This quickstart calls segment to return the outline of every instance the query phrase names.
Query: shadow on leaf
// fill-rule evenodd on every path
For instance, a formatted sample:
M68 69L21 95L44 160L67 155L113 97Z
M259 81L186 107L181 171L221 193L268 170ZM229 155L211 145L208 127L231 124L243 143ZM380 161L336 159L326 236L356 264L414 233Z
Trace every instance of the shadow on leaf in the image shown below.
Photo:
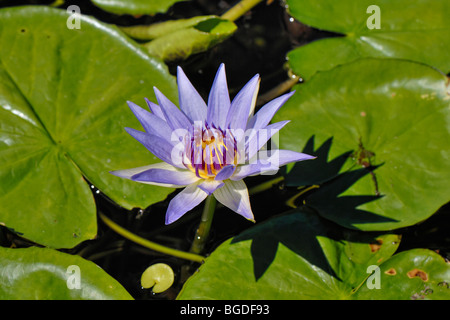
M330 277L337 281L346 282L350 281L348 272L343 274L342 266L351 263L347 261L338 262L342 259L348 259L354 263L354 267L363 272L361 277L352 280L351 287L358 284L365 278L365 265L369 260L355 259L355 254L362 254L368 259L379 262L384 257L385 248L398 245L399 237L395 236L391 237L392 241L382 242L379 233L370 233L343 228L328 220L321 217L307 208L303 207L286 214L275 217L247 230L232 239L231 245L243 241L251 240L250 250L253 262L253 271L256 282L262 277L270 267L274 268L267 279L276 279L277 275L288 274L287 266L295 266L295 271L313 277L319 277L320 281L330 281ZM282 245L295 254L289 254L284 250L280 250Z
M337 176L344 164L354 151L349 151L342 154L329 162L327 161L333 138L330 138L323 143L316 151L314 148L315 139L314 134L307 142L302 152L308 154L318 157L313 161L305 161L297 162L285 177L286 185L289 186L298 186L319 185Z
M328 157L332 146L333 138L329 138L319 147L315 151L315 140L313 135L306 144L302 152L318 156L314 161L298 162L286 176L286 185L291 186L320 185L320 187L313 192L307 194L300 205L304 205L316 211L322 216L346 227L355 227L355 225L365 223L375 223L396 222L397 220L379 215L365 210L359 209L361 205L383 198L378 189L376 170L384 164L376 165L372 165L371 160L376 154L364 148L360 141L358 151L349 150L328 162ZM351 188L355 183L369 174L373 185L373 194L368 194L345 196L339 196ZM355 163L349 170L340 173L344 165L350 156ZM356 165L360 167L355 169Z
M251 247L251 254L253 259L253 263L255 280L258 281L273 262L278 251L280 243L304 259L310 264L318 267L332 276L338 278L329 264L317 239L318 236L331 237L329 233L325 232L319 218L312 214L300 214L294 213L286 215L283 219L276 218L269 220L262 224L250 229L232 239L231 244L247 240L252 240Z
M358 208L364 204L375 201L384 197L383 195L359 195L339 196L349 189L359 180L367 175L373 175L375 171L379 166L373 166L368 168L362 168L342 173L337 177L321 186L317 191L313 193L304 200L304 204L318 212L322 216L345 226L353 226L357 224L368 223L375 224L373 223L396 222L397 220L379 215L369 211Z
M315 160L296 163L292 170L286 176L286 185L291 186L321 185L319 188L307 194L303 205L297 208L297 212L314 211L314 214L287 214L285 219L274 219L254 228L256 232L251 229L236 237L231 241L234 243L252 239L251 252L254 264L254 274L256 281L260 278L273 262L278 251L280 242L285 246L310 263L326 272L330 275L340 280L329 264L317 239L319 237L327 237L340 241L340 236L333 236L325 231L316 214L317 213L322 217L344 226L350 226L360 223L371 223L394 222L398 220L396 220L357 208L361 205L381 199L384 195L378 195L376 180L374 181L374 195L339 196L349 189L359 180L367 175L371 175L372 179L376 179L375 170L383 164L374 167L368 159L359 157L360 162L356 161L356 165L363 163L357 170L353 166L350 170L340 173L348 158L363 154L373 156L373 153L362 148L362 144L356 153L352 150L345 152L331 161L327 161L332 144L332 138L328 139L315 151L314 146L314 135L308 141L302 152L317 156Z

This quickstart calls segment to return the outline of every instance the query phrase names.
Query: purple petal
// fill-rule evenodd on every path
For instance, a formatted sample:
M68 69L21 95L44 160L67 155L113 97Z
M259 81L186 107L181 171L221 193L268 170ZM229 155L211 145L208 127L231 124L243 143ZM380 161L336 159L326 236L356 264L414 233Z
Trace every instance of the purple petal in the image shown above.
M228 165L224 167L216 174L215 179L215 180L220 181L228 179L234 172L236 168L236 166L234 165Z
M124 128L127 132L142 144L152 153L161 160L170 164L177 167L184 168L182 164L180 159L175 159L176 151L175 147L170 143L161 137L150 134L143 132L130 128Z
M162 169L171 170L169 169L174 167L164 162L160 162L155 164L139 167L129 169L112 171L110 173L114 175L122 178L126 178L131 180L131 177L139 173L152 169Z
M279 168L280 167L271 165L270 161L261 161L259 160L254 163L249 164L240 166L236 169L235 173L231 178L230 176L230 180L236 181L241 180L249 176L261 174L265 172L271 172L276 173L276 172Z
M235 181L243 179L251 175L261 174L269 172L275 173L278 168L289 163L307 160L315 159L316 157L309 155L288 150L274 150L266 153L271 153L269 157L264 157L264 153L260 153L260 159L250 164L240 166L239 165L234 174L230 179Z
M207 119L208 124L213 124L217 127L224 129L225 127L227 115L230 108L230 100L227 83L224 64L222 63L219 68L217 72L208 98Z
M233 100L227 116L226 123L226 127L228 128L245 130L246 128L249 115L254 106L255 105L259 87L260 79L259 75L257 74L242 88Z
M145 100L149 108L152 113L160 118L165 121L166 121L166 119L162 110L160 106L152 102L146 98L145 99Z
M243 181L233 181L227 180L223 187L216 190L213 194L216 199L225 206L249 220L254 221L254 217L251 208L249 198L248 189Z
M187 212L195 207L203 201L207 197L207 193L202 190L198 188L196 184L191 184L173 198L169 204L166 214L166 219L165 223L168 224L172 223L177 220Z
M173 131L164 120L140 107L132 102L128 101L128 105L147 133L158 136L162 138L171 143L171 137Z
M204 101L200 95L191 83L181 68L182 67L177 67L177 81L178 85L179 97L180 109L189 117L192 122L199 121L204 122L206 119L207 107Z
M121 178L125 178L142 183L166 187L179 188L198 181L199 179L192 172L189 176L189 171L176 168L169 164L164 162L154 164L130 169L111 171L110 173ZM167 174L175 178L170 180L163 176Z
M209 195L213 193L216 189L221 188L224 184L224 182L215 180L206 180L197 186L204 191Z
M181 128L186 129L191 126L191 122L187 116L174 104L168 99L154 86L154 91L159 104L166 119L171 128L175 130Z
M171 185L180 186L185 186L189 185L198 181L199 179L194 173L188 170L184 170L176 169L171 170L163 169L153 168L134 175L131 178L131 180L140 182Z
M271 120L275 114L280 108L295 92L295 91L288 93L283 95L269 102L262 107L249 121L247 125L247 129L251 128L258 129L263 128L268 125Z
M251 161L254 156L267 142L273 135L283 128L286 124L291 121L282 121L270 125L262 129L248 129L252 131L251 132L248 141L246 145L246 153L247 159Z
M314 156L289 150L276 150L271 152L273 153L270 158L272 163L276 163L280 167L289 163L293 162L297 162L307 160L311 160L316 158L318 157Z

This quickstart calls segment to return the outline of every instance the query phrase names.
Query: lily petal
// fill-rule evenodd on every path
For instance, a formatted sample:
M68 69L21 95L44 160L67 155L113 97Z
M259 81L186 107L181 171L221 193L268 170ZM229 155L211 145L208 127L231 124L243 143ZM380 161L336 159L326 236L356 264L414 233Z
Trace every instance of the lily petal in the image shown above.
M207 122L209 125L213 124L217 127L224 129L226 123L226 119L231 105L230 100L227 83L224 64L222 63L219 68L216 74L209 96L208 100L207 117Z
M256 103L256 100L259 89L260 79L259 75L257 74L243 87L232 101L231 106L227 115L226 124L226 128L231 128L235 130L245 130L249 116L253 109Z
M177 220L187 212L195 207L203 201L207 196L206 192L197 187L197 184L191 184L174 197L169 204L166 214L166 219L165 223L168 224L172 223Z
M124 178L131 179L132 176L144 171L154 168L161 169L168 169L168 167L172 167L172 166L164 162L160 162L155 164L144 166L128 169L111 171L110 173L119 177Z
M262 148L273 135L283 128L286 124L291 121L281 121L276 123L275 123L268 126L263 129L250 129L251 131L248 141L246 145L246 155L249 161L253 158L258 151Z
M151 112L163 120L167 122L163 112L160 106L146 98L145 99L145 100Z
M172 141L170 140L173 130L169 126L166 121L142 108L132 102L128 101L127 103L128 105L147 133L158 136L164 139L172 144Z
M185 168L182 164L180 159L176 158L176 147L172 144L166 140L158 136L143 132L130 128L124 128L128 133L142 144L153 154L161 160L179 168Z
M188 170L184 170L173 167L169 168L171 169L152 168L136 174L131 177L131 180L144 183L150 184L161 185L170 185L178 187L186 186L197 182L199 179L194 173Z
M302 153L289 150L276 150L271 152L274 154L270 157L272 162L276 163L280 167L289 163L293 162L297 162L307 160L311 160L316 158L318 157Z
M224 182L215 180L203 180L205 181L198 185L198 188L202 189L204 191L209 195L219 188L221 188L224 184Z
M144 172L151 170L165 170L169 171L180 170L165 162L161 162L155 164L139 167L128 169L111 171L110 173L116 176L132 180L132 177ZM165 187L176 188L181 187L178 185L169 184L138 181L142 183L156 185Z
M203 122L206 120L207 108L206 104L203 99L198 92L191 83L181 68L182 67L177 67L177 80L179 96L180 109L190 118L191 122L199 121Z
M245 184L242 180L238 181L232 181L228 180L224 182L224 186L216 190L213 194L216 199L225 206L249 220L254 221L254 216L251 209L249 198L248 190Z
M187 116L174 104L166 97L154 86L154 91L159 104L166 119L168 123L173 130L180 129L180 128L187 129L191 126L191 122Z
M220 181L228 179L234 172L236 168L236 166L234 165L228 165L224 167L216 174L215 179L215 180Z
M253 175L266 173L270 171L277 171L278 168L289 163L307 160L315 159L316 157L307 154L301 153L296 152L288 150L274 150L276 151L271 151L271 155L268 157L264 157L268 151L261 152L259 155L260 159L252 163L246 165L238 166L233 176L230 177L230 179L235 181L244 179L246 177Z
M281 96L267 103L249 120L247 125L247 129L259 129L263 128L268 125L271 120L275 114L280 108L296 91L292 91Z

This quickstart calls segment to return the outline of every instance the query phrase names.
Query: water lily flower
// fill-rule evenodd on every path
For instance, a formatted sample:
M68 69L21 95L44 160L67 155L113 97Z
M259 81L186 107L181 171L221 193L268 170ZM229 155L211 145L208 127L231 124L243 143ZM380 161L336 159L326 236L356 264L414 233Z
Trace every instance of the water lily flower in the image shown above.
M110 172L114 175L142 183L168 187L185 188L170 201L166 215L166 224L170 224L198 205L209 195L213 195L220 203L249 220L254 221L254 216L250 204L248 190L243 180L248 176L273 172L285 164L314 158L313 156L288 150L264 150L267 143L288 121L269 124L276 111L292 96L293 92L285 94L264 105L257 113L253 116L260 80L259 75L255 75L230 102L224 65L220 64L206 104L179 66L177 70L177 79L179 98L179 108L167 98L156 87L154 90L158 105L146 99L150 112L131 102L127 103L142 125L145 132L129 128L124 129L163 162L142 167Z

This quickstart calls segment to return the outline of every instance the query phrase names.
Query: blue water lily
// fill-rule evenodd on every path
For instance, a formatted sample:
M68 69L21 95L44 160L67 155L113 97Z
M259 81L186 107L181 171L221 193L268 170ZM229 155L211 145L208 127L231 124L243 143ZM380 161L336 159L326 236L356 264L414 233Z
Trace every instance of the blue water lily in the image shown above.
M254 221L254 216L250 204L248 190L243 179L252 175L273 173L285 164L314 158L313 156L288 150L280 150L272 147L269 151L266 147L269 140L273 141L276 133L290 121L285 121L269 124L276 111L292 96L293 92L285 94L267 103L254 115L255 104L260 82L260 76L256 74L230 102L224 64L218 70L210 92L207 105L179 66L177 72L177 79L179 94L179 108L168 99L155 87L154 90L158 105L146 99L150 112L131 102L127 103L144 128L145 132L129 128L125 128L128 133L141 143L152 153L164 162L142 167L110 172L114 175L142 183L168 187L185 188L171 200L166 213L166 224L172 223L202 202L208 195L212 195L222 204L249 220Z

